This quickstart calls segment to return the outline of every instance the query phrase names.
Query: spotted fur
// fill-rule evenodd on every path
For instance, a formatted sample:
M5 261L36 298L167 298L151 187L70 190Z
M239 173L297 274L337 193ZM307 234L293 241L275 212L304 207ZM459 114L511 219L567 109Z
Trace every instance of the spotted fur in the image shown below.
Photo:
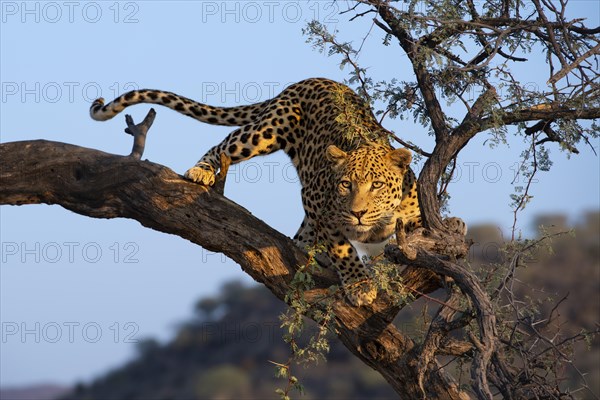
M325 244L327 258L336 268L351 303L357 306L370 303L376 298L376 291L368 282L369 273L350 242L375 243L387 240L394 232L397 220L401 218L408 230L421 225L417 196L415 175L409 167L411 155L407 149L393 149L387 139L387 132L379 125L369 106L348 87L327 79L313 78L291 85L275 98L257 104L233 107L214 107L199 103L173 93L153 90L130 91L105 106L103 99L96 100L90 107L91 117L96 120L108 120L129 106L141 103L160 104L203 122L217 125L240 126L204 155L197 164L186 172L185 177L200 184L213 185L220 162L220 155L225 154L235 163L260 155L282 150L288 154L297 169L302 186L302 200L306 216L293 240L302 248L320 243Z

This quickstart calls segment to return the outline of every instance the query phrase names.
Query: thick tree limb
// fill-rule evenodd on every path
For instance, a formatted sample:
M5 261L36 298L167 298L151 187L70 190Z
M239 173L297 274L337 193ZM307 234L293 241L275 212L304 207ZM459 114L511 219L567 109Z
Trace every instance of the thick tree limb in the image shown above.
M96 218L131 218L152 229L177 235L212 251L221 252L236 261L244 271L271 290L278 298L283 299L289 289L289 283L299 266L307 263L306 255L288 238L251 215L248 211L213 191L187 181L166 167L146 161L138 161L131 157L118 156L67 144L40 140L1 144L0 204L11 205L38 204L57 204L76 213ZM421 394L418 384L418 363L413 353L414 343L389 322L401 307L388 305L383 295L371 306L357 308L349 305L341 296L336 297L334 306L338 336L354 355L382 374L402 398L420 398ZM460 392L450 377L442 370L429 368L424 384L427 399L460 399ZM403 284L422 293L429 293L439 287L439 282L430 271L408 268L403 272ZM325 296L328 287L339 282L332 271L325 270L315 275L316 289L304 294L309 301Z

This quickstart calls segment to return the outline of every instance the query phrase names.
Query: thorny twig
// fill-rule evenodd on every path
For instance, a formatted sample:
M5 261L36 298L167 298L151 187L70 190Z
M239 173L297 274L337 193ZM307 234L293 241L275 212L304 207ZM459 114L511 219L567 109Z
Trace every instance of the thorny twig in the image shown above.
M527 183L523 192L520 196L518 202L515 207L513 211L513 223L511 231L511 241L515 241L515 236L517 220L517 216L518 212L524 208L530 198L529 194L529 190L536 174L538 169L537 155L536 144L536 139L537 135L534 133L532 136L532 143L530 149L533 158L532 167L533 168L528 177Z

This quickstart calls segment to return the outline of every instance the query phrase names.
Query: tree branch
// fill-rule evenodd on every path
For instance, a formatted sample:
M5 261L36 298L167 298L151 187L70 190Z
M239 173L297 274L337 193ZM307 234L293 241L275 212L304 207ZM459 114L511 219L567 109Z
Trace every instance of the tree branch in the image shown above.
M79 214L96 218L112 218L123 217L137 220L144 226L163 232L177 235L212 251L223 253L239 264L243 270L283 300L298 266L306 263L307 257L291 240L251 215L248 211L212 190L185 180L168 168L148 161L142 161L62 143L39 140L0 144L0 156L2 163L0 174L0 204L11 205L38 204L57 204ZM357 308L349 305L340 294L334 299L335 323L339 338L351 352L380 373L403 398L418 398L422 395L416 384L418 373L417 362L411 355L414 343L389 322L401 307L388 304L384 295L371 305ZM460 399L460 391L444 371L429 368L425 382L427 399ZM438 288L439 282L431 272L422 269L406 268L402 274L403 284L423 293L429 293ZM309 302L316 302L327 295L329 286L339 283L333 271L325 269L315 274L316 288L304 294Z
M390 31L398 40L401 46L406 53L412 64L417 80L419 89L422 93L423 97L437 142L448 134L448 128L445 117L435 91L431 76L427 69L424 58L420 55L414 39L410 36L409 32L402 27L398 19L394 14L389 6L380 0L369 0L369 3L375 7L381 17L389 27Z
M481 286L476 276L471 272L452 262L446 261L441 259L427 250L418 249L415 259L410 261L412 265L422 267L452 279L457 285L470 299L476 311L479 331L479 337L470 337L476 349L476 353L473 359L471 371L472 385L479 399L493 399L488 381L488 370L492 357L497 352L497 338L496 319L493 307L487 295ZM387 245L385 251L387 258L397 263L405 263L409 261L403 253L401 249L396 246ZM429 346L437 346L438 342L428 343L426 337L425 350L429 352ZM429 361L427 356L425 361Z
M595 54L598 54L600 51L600 44L597 44L596 46L590 49L575 60L571 64L566 66L558 72L551 77L548 81L549 85L557 82L571 72L575 68L579 66L583 61Z
M500 122L506 125L539 120L576 119L587 120L600 118L600 108L586 108L578 109L567 107L555 107L549 104L544 104L505 113L497 119L493 117L488 117L480 119L480 124L478 132L486 130L496 125Z

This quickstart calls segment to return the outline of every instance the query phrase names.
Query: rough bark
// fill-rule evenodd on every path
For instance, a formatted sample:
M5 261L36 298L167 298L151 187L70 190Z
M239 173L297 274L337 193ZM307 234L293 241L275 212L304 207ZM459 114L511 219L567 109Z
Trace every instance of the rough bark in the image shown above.
M109 154L68 144L40 140L1 144L0 204L11 205L40 204L57 204L79 214L96 218L131 218L152 229L177 235L214 252L221 252L237 262L245 272L264 285L282 301L290 289L289 284L299 265L307 263L307 257L291 240L251 215L248 211L212 190L187 181L166 167L146 161ZM350 351L381 374L402 398L453 399L463 398L452 378L433 363L428 367L423 383L425 394L421 392L418 382L420 378L419 355L413 342L390 322L399 310L400 306L390 306L383 295L374 304L358 308L351 306L339 295L335 299L334 306L338 336ZM430 271L416 268L406 268L403 273L403 283L414 293L429 293L440 287L440 280ZM325 270L315 276L316 288L305 294L306 298L314 301L327 294L327 287L338 283L333 271Z

